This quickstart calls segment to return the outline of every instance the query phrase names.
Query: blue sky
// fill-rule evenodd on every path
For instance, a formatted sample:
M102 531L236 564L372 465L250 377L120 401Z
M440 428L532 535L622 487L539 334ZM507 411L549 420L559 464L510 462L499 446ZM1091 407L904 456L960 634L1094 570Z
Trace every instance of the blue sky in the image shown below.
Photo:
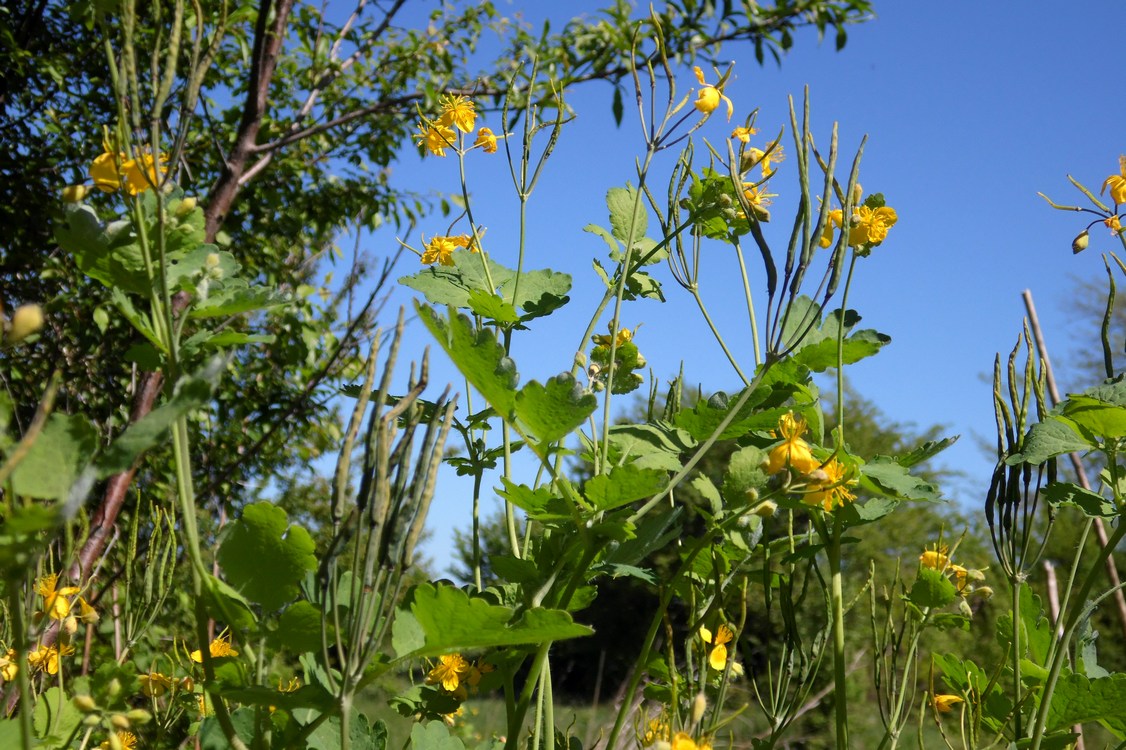
M1010 351L1022 326L1022 290L1032 289L1058 376L1067 384L1067 355L1098 346L1096 325L1081 329L1069 312L1077 279L1102 279L1101 252L1122 248L1101 225L1092 230L1089 250L1073 257L1069 245L1087 219L1050 209L1036 192L1073 205L1084 200L1066 181L1069 173L1095 190L1117 169L1126 112L1118 87L1125 6L1118 0L1082 3L1065 9L1050 3L876 2L877 19L851 29L846 49L837 53L830 40L818 46L815 32L800 33L781 66L758 66L749 47L729 46L724 55L735 62L735 76L725 92L736 102L736 121L758 106L759 140L788 123L787 97L810 87L814 135L826 145L833 121L840 121L842 153L853 152L866 132L869 137L859 179L867 192L883 192L900 217L887 240L860 267L849 300L868 326L892 336L891 346L847 371L853 385L895 422L942 426L963 438L940 463L967 475L946 489L952 499L971 507L982 502L993 462L979 445L994 430L989 375L995 353ZM591 222L606 224L605 191L635 179L634 160L645 148L629 105L620 129L612 124L610 86L595 83L573 93L569 100L578 117L567 126L530 204L528 268L548 267L574 275L571 304L515 341L514 355L523 381L548 377L569 368L575 345L601 290L590 261L605 254L604 244L581 228ZM673 376L683 360L687 379L709 390L736 390L738 381L686 293L676 286L664 264L652 268L665 287L667 304L644 301L626 307L623 323L643 324L636 341L661 380ZM516 202L503 156L471 153L469 178L479 222L488 228L486 247L499 262L515 265ZM704 295L729 343L743 341L742 362L751 362L742 297L730 248L708 247ZM443 569L452 529L469 527L469 487L449 474L442 477L432 515L429 553ZM457 188L457 161L407 155L395 169L402 186L451 193ZM786 160L773 181L776 246L782 248L797 189L792 160ZM574 14L546 10L548 4L512 3L534 22L548 15L561 22ZM715 116L697 135L722 145L732 127ZM395 239L390 233L376 233L367 244L375 253L393 252ZM656 162L651 182L662 192L673 154ZM435 353L437 380L455 378L440 350ZM446 222L438 217L418 229L429 235L445 233ZM417 325L411 342L420 350L429 335ZM687 68L678 81L685 93L695 82ZM405 256L399 271L414 272L415 259ZM409 290L401 291L394 302L410 302ZM499 131L499 117L484 122Z

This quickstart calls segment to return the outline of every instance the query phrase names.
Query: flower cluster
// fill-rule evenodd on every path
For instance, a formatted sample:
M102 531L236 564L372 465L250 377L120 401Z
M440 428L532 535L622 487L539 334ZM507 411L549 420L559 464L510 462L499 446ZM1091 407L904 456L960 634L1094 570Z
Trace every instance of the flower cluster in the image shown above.
M812 506L819 506L827 512L855 501L855 496L848 486L855 485L855 480L850 478L844 465L835 456L824 462L819 462L812 454L811 446L801 437L808 430L804 419L789 412L780 418L778 426L773 435L782 440L771 449L763 465L764 471L771 476L786 471L795 473L806 483L801 493L803 502Z
M590 353L590 363L587 370L592 389L599 391L610 385L612 392L617 394L628 393L636 389L643 381L642 375L638 372L647 366L647 362L634 342L635 330L619 328L614 332L614 322L609 325L610 333L593 335L591 340L594 345ZM609 383L608 375L611 365L611 352L612 348L614 352L613 365L614 369L613 384Z
M439 116L436 120L422 119L418 124L419 133L415 137L419 144L434 156L445 157L447 148L457 148L463 134L470 134L475 126L477 115L473 101L462 95L448 95L443 100ZM498 138L490 128L481 127L471 148L479 148L486 153L496 153Z

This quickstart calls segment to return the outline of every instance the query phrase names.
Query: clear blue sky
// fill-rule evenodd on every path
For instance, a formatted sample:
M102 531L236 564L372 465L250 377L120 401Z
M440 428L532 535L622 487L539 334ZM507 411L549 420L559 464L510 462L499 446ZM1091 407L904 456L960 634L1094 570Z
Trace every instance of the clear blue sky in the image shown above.
M1126 148L1121 90L1121 34L1126 8L1119 0L1060 4L877 1L877 19L851 29L845 50L834 53L831 39L818 46L815 32L800 33L781 66L758 66L750 48L731 46L724 53L737 64L727 92L736 104L735 121L759 106L760 139L788 122L787 97L810 87L815 138L826 145L833 120L840 121L842 151L854 151L863 133L869 135L860 177L866 192L883 192L900 217L886 242L861 264L849 301L869 326L892 336L891 346L847 371L852 383L894 422L943 425L963 439L943 456L942 464L967 476L946 488L950 498L970 507L981 504L993 463L979 443L993 438L990 374L994 356L1013 347L1024 313L1020 292L1032 289L1058 375L1067 384L1066 358L1078 349L1097 347L1097 329L1076 327L1070 310L1075 278L1101 279L1100 252L1121 248L1101 224L1092 231L1090 249L1073 257L1069 244L1087 220L1048 208L1036 191L1067 204L1083 200L1065 179L1069 173L1096 191ZM634 179L634 159L644 150L634 113L628 107L621 129L611 122L609 85L591 84L570 96L577 118L564 133L530 206L529 268L548 267L574 275L571 305L516 339L514 354L523 381L544 379L569 368L579 335L602 289L589 263L606 252L601 240L581 230L588 222L606 224L605 191ZM664 264L652 267L665 286L667 304L643 301L625 308L624 324L644 323L636 341L659 378L672 376L684 360L687 378L709 390L736 390L738 380L706 330L689 296L675 285ZM515 265L516 202L502 155L470 154L470 182L480 223L488 227L487 248L499 262ZM710 247L704 292L728 339L744 340L743 362L751 360L735 260L728 247ZM443 475L431 518L430 554L443 570L452 529L470 525L469 485ZM414 189L454 192L458 185L455 159L417 158L408 152L394 176ZM785 161L772 183L777 247L782 248L796 189L793 159ZM514 3L533 22L547 15L561 22L577 11L548 11L549 4ZM719 116L697 133L720 145L732 129ZM377 254L394 250L394 236L378 232L368 244ZM663 187L672 156L654 166L653 184ZM435 354L437 379L455 377L439 349ZM421 225L427 236L445 231L444 220ZM413 341L419 352L429 336L416 324ZM695 82L687 69L679 81L685 92ZM416 260L405 256L400 272L414 272ZM409 302L410 293L398 293L395 302ZM498 117L485 122L499 131Z

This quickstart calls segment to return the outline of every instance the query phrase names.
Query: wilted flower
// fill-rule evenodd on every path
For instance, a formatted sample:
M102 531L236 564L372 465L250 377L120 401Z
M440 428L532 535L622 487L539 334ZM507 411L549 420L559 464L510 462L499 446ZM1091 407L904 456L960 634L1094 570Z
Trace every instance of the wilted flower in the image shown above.
M609 349L614 339L611 334L594 334L591 340L597 347ZM624 344L631 341L633 337L633 332L628 328L621 328L617 330L615 347L620 347ZM612 325L610 329L612 333Z
M935 545L933 548L925 550L919 557L920 564L924 567L942 571L949 564L948 549L947 545Z
M727 112L727 119L730 120L733 114L733 103L727 96L722 93L722 84L718 87L706 83L703 72L697 65L693 70L698 82L703 87L699 90L694 106L700 112L709 116L719 105L721 101L726 104Z
M144 675L140 675L138 679L141 685L141 692L145 695L151 697L160 697L173 687L173 681L168 677L158 672L151 672Z
M28 655L29 666L33 669L53 675L57 674L59 670L59 657L74 654L74 647L68 644L46 646L41 645L33 652Z
M5 655L0 658L0 675L6 683L14 680L18 673L18 658L14 649L8 649Z
M743 143L749 143L751 137L758 133L758 129L750 127L737 127L732 131L731 138L736 139Z
M764 178L772 175L775 170L771 169L772 165L784 161L785 157L781 143L777 141L773 141L767 145L765 150L754 148L748 149L749 158L748 168L758 165Z
M947 713L951 711L954 705L965 702L961 696L944 694L945 695L935 695L932 699L932 704L936 710L943 713Z
M64 620L70 613L71 603L69 598L78 594L80 588L71 586L55 589L58 578L56 574L50 574L41 578L38 583L37 592L43 599L43 609L41 614L55 620Z
M491 154L496 152L498 147L497 142L497 137L490 128L482 127L478 131L474 146L482 148L485 153Z
M1122 231L1122 227L1120 217L1116 214L1105 219L1103 223L1114 234L1118 234Z

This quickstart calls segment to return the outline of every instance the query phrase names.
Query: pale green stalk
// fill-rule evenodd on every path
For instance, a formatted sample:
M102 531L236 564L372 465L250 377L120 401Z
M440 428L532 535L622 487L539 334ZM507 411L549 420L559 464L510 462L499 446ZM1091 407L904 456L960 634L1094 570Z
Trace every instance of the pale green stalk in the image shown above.
M697 288L693 286L691 293L697 304L699 309L714 337L745 386L749 385L749 381L739 366L738 362L729 350L722 336L715 326L706 308ZM755 343L756 355L756 364L758 364L758 344L756 339Z
M755 364L756 368L762 363L762 359L755 308L753 302L753 296L749 281L744 257L742 251L740 242L736 239L734 246L740 269L748 311L749 323L751 330Z
M834 695L836 734L836 747L840 750L848 750L848 728L847 689L845 661L845 635L843 611L843 592L841 566L841 539L843 528L843 521L839 515L833 515L834 526L831 537L826 540L826 545L831 577L831 608L833 619Z

